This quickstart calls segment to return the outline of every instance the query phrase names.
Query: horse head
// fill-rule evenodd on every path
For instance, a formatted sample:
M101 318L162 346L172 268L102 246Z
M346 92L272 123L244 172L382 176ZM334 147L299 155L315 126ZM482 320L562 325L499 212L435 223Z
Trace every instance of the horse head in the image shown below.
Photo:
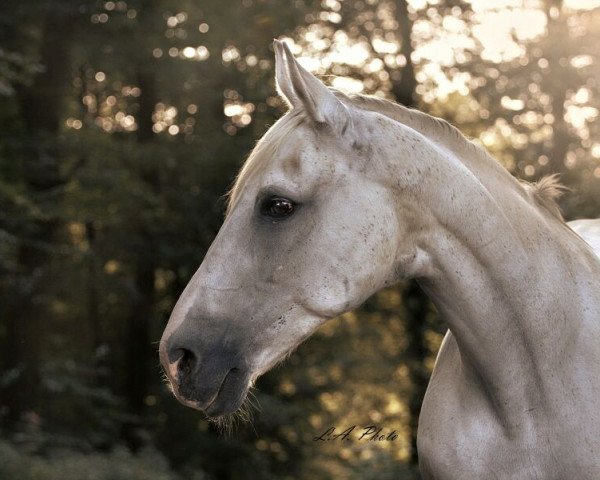
M260 140L239 175L232 191L225 221L199 268L177 302L160 343L160 358L176 397L184 404L203 411L210 417L218 417L238 410L254 380L275 365L327 320L359 305L377 290L396 281L401 274L396 261L415 263L417 254L406 239L410 236L397 217L397 206L389 191L382 146L374 147L371 140L381 134L376 127L381 115L355 108L327 87L298 63L285 44L275 41L276 81L280 93L291 108Z

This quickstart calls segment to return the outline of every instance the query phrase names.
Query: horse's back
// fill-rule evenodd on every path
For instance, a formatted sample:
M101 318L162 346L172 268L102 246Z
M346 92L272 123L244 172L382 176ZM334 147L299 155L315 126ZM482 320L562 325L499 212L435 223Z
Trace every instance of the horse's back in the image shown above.
M600 258L600 218L597 219L584 219L568 222L568 225L581 237L588 243Z

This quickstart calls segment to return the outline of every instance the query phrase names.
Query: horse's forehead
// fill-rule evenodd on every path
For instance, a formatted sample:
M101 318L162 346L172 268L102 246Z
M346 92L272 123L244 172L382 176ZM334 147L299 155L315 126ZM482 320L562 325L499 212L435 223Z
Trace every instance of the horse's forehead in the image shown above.
M290 133L284 138L278 140L278 145L272 154L262 160L263 164L262 173L268 177L288 177L294 179L310 177L316 175L322 175L325 171L329 171L328 162L336 153L318 140L315 134L307 129L299 128Z
M284 137L276 139L277 145L276 153L273 159L277 164L293 158L296 159L300 159L307 156L307 154L317 149L317 142L314 133L308 129L301 126L286 134Z

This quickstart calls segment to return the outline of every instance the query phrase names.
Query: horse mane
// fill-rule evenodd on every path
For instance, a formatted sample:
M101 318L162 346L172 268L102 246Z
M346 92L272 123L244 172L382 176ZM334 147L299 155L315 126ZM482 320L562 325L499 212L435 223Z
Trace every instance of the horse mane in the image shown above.
M343 102L360 109L379 113L391 119L403 124L445 146L460 158L466 154L476 159L487 159L495 164L499 165L486 149L470 140L457 128L447 121L383 98L360 94L346 94L332 88L332 92ZM243 166L228 194L226 216L231 211L241 192L244 182L252 172L258 169L260 163L256 158L268 156L262 154L274 152L289 133L299 125L305 118L302 110L292 109L276 122L259 141ZM521 180L517 183L535 204L562 221L564 221L556 200L568 189L559 183L557 173L543 177L534 183Z
M569 189L558 181L559 175L557 174L552 174L542 177L539 181L532 183L522 181L523 186L531 195L536 203L543 207L559 219L564 220L561 212L556 200L562 196Z
M409 127L435 140L440 141L460 157L465 153L480 158L487 158L496 163L497 162L486 149L470 140L457 128L445 120L430 115L421 111L378 97L360 94L347 95L335 90L336 95L343 101L345 100L352 105L361 109L380 113ZM557 200L568 188L559 183L559 174L551 174L543 177L537 182L529 182L522 180L518 182L537 205L543 208L557 218L564 222Z
M346 95L336 91L339 98L348 100L353 106L366 110L380 113L419 132L435 140L445 140L444 144L454 151L460 151L461 156L466 149L468 153L475 153L482 155L489 156L488 152L483 148L469 140L460 130L445 120L380 97L360 94Z

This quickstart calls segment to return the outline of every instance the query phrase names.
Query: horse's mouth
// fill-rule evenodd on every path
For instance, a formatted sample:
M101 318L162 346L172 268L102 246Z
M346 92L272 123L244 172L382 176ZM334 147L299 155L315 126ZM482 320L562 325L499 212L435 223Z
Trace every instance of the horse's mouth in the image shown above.
M232 369L223 380L219 388L214 392L210 393L205 390L198 379L190 379L182 383L178 382L178 387L173 386L173 392L178 401L184 405L203 412L210 419L214 419L235 413L242 405L248 393L250 386L249 377L248 373L236 369Z
M209 419L213 419L233 414L242 406L247 394L247 389L246 389L235 399L225 398L221 395L217 396L213 402L208 407L203 410L205 414Z

